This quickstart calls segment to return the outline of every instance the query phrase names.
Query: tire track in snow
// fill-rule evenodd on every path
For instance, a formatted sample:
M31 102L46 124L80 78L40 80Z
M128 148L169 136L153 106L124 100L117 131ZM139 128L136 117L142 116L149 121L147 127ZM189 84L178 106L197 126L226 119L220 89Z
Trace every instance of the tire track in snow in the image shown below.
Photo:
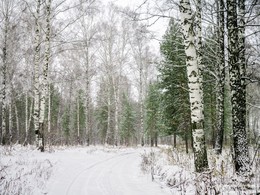
M81 170L80 173L77 174L72 180L67 188L66 193L66 195L69 195L71 189L77 180L81 176L89 170L98 166L99 165L106 163L107 163L107 162L120 157L132 154L134 154L134 152L124 152L126 153L118 154L116 155L105 159L98 162L94 163L91 165ZM118 162L117 160L116 162Z

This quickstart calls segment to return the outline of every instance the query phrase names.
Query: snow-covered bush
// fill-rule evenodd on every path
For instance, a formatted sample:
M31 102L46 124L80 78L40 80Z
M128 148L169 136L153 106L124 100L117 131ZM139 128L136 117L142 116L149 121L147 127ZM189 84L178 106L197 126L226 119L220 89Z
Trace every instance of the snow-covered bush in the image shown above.
M1 156L0 167L0 195L21 195L40 194L44 193L46 181L50 178L52 171L52 163L47 159L41 159L33 158L33 156L28 156L34 152L28 147L24 148L19 146L11 148L1 147L0 152Z
M222 155L216 155L213 150L208 150L209 169L202 173L195 173L193 163L193 153L187 154L183 151L178 150L170 147L166 147L156 150L154 149L150 152L145 151L142 155L141 168L145 173L151 173L153 179L162 182L173 189L173 194L208 194L212 195L217 194L256 194L260 192L260 151L251 149L252 155L250 156L255 156L251 164L252 172L247 178L242 178L236 175L232 158L231 150L224 149Z

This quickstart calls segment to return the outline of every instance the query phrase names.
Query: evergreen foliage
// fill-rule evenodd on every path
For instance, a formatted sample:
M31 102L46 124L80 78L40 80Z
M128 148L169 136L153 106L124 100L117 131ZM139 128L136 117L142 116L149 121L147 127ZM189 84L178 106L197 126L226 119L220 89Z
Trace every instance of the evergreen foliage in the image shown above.
M189 106L188 83L185 62L185 55L182 36L180 26L174 19L170 19L169 26L163 38L160 49L164 59L161 63L159 67L160 77L159 83L159 87L162 92L162 104L164 116L164 123L165 125L164 134L169 135L176 133L180 135L189 134L190 130L190 110Z
M64 134L66 138L66 140L67 140L70 134L70 126L69 128L70 124L70 119L69 108L67 105L66 107L63 114L62 121L62 125Z
M79 90L77 94L78 94L77 101L74 103L76 104L74 108L75 108L74 113L74 129L77 129L78 128L77 119L77 113L79 113L79 124L80 134L82 137L82 134L85 128L85 118L86 120L85 113L84 99L83 99L84 92L83 90Z
M58 126L59 115L59 111L61 103L61 99L62 99L60 94L58 90L55 88L53 84L50 85L50 89L51 97L50 95L51 101L51 130L58 129L58 128L57 124Z
M131 140L132 139L133 139L135 134L135 130L134 126L135 118L133 110L131 103L125 93L123 95L123 103L122 101L123 108L121 122L121 131L120 136L121 134L121 139L125 145L129 145Z
M218 40L216 40L216 34L212 28L208 28L205 41L203 42L202 53L202 62L204 66L203 77L203 90L204 112L204 125L206 140L210 141L210 143L214 146L215 141L216 123L216 93L217 91L216 87L217 83L215 75L215 67L217 67L217 63L218 63L216 54L217 50L217 45L214 43Z
M161 108L160 101L160 92L159 92L157 83L153 84L150 84L148 91L148 93L145 106L146 110L145 127L146 125L146 133L150 139L150 142L151 146L157 146L157 142L158 132L161 126L161 117L160 106Z

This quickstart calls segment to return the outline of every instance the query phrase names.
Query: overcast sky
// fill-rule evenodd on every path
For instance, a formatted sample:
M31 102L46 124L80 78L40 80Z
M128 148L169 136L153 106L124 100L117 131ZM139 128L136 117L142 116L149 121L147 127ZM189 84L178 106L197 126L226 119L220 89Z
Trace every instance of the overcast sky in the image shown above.
M149 30L153 31L156 37L154 38L158 39L154 41L154 46L158 48L155 48L159 50L159 41L157 40L161 40L167 28L168 24L168 19L164 18L163 18L159 20L154 24L150 27L149 26ZM125 7L128 6L133 10L139 6L145 1L143 0L112 0L112 2L113 2L119 6ZM152 22L154 21L150 21L150 23Z

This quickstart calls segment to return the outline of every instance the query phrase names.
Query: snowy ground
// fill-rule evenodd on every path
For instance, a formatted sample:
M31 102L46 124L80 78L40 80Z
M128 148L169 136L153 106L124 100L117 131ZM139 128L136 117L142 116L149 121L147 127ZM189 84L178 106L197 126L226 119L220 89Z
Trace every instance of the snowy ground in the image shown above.
M166 187L162 184L156 182L152 182L151 175L143 174L140 169L141 159L141 154L145 149L136 148L118 149L99 147L91 147L85 148L77 147L65 149L61 148L55 148L55 151L42 153L30 147L24 148L20 146L16 146L11 149L1 147L1 173L0 194L24 194L28 195L31 194L36 195L40 194L57 195L111 195L167 195L172 194L171 189Z
M252 167L254 175L247 182L241 181L235 176L230 153L226 152L219 159L209 152L209 161L210 167L209 172L202 174L195 174L193 171L193 155L189 154L170 148L122 148L90 147L74 147L66 148L62 147L48 148L46 152L42 153L34 149L34 146L23 147L15 144L12 148L0 146L0 195L7 195L79 195L180 195L184 194L188 195L203 194L207 191L208 194L257 194L260 190L260 186L259 153L257 163Z

